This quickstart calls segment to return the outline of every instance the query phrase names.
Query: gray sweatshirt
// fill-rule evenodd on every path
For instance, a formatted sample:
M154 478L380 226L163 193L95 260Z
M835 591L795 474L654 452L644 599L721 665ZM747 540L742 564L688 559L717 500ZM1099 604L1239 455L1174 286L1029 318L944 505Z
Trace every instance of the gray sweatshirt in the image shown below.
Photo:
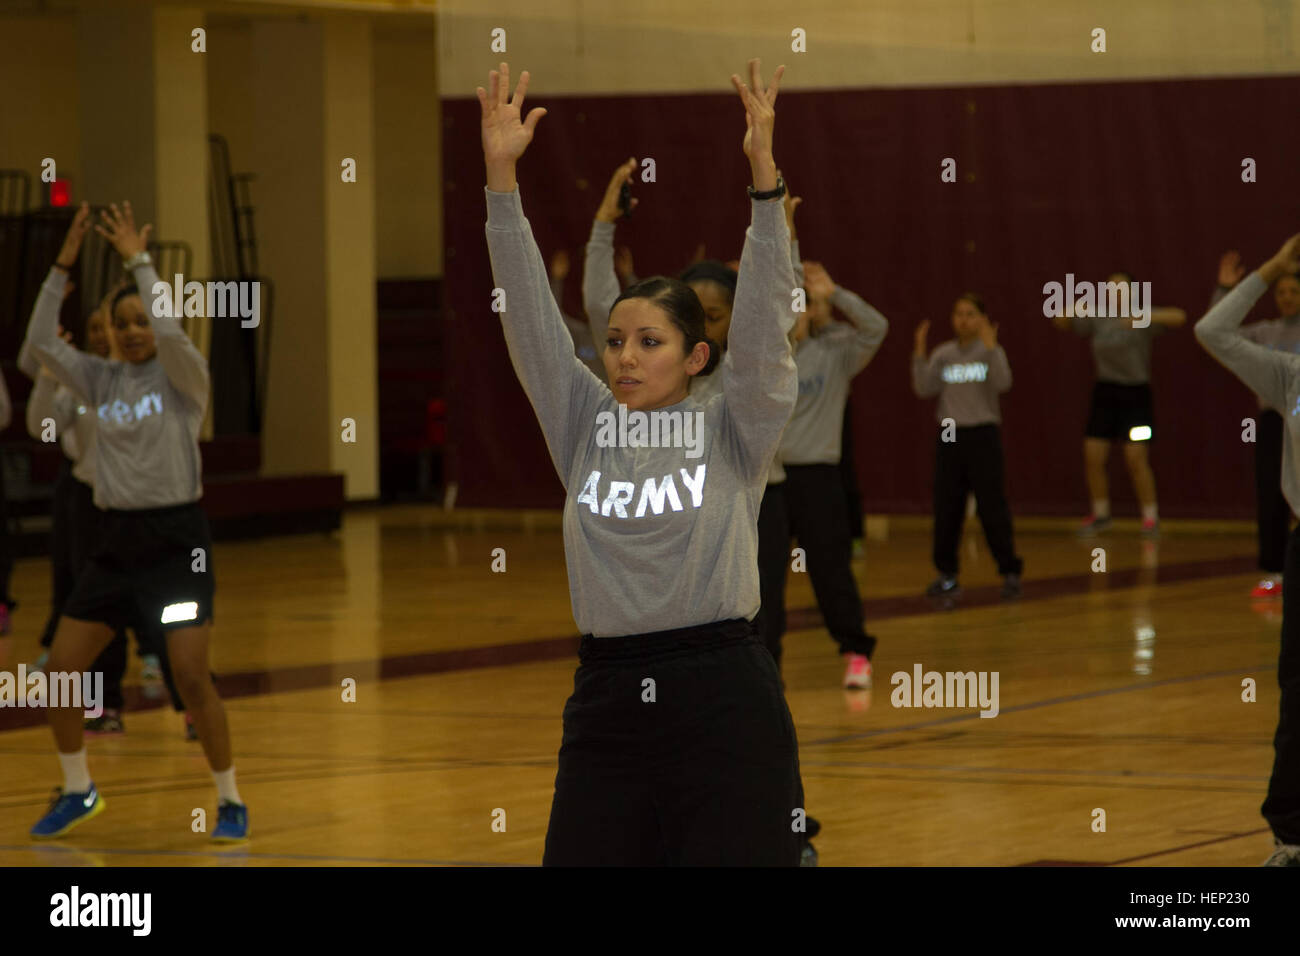
M63 452L73 463L72 474L80 482L93 487L95 460L95 415L87 414L88 410L69 389L50 376L39 374L28 399L26 421L28 433L37 440L44 440L46 418L54 422L55 432Z
M957 426L963 427L1001 423L998 394L1010 390L1012 377L1007 356L1001 345L990 351L977 336L963 348L955 338L936 347L927 360L914 356L912 363L912 381L914 392L923 399L939 394L935 417L941 424L945 418L952 418Z
M40 362L29 338L23 342L17 361L18 367L35 382L26 404L26 424L29 435L37 440L44 440L46 418L54 421L54 432L65 456L73 463L72 474L80 482L93 487L94 477L95 416L86 414L87 409L67 388L50 375L42 374ZM38 295L34 305L33 320L48 321L48 316L38 316L37 311L54 308L57 322L58 307L47 297Z
M1294 353L1300 353L1300 314L1257 322L1240 327L1240 334L1249 340L1266 347ZM1212 296L1209 307L1212 308L1231 291L1219 285ZM1280 411L1270 407L1262 397L1257 396L1259 408L1265 410Z
M580 631L602 637L637 634L737 618L752 619L759 609L756 521L768 468L798 395L796 371L786 338L794 320L787 304L794 282L781 203L755 201L744 247L727 358L731 368L726 390L703 404L694 396L658 412L704 415L700 457L687 457L682 447L602 447L597 414L618 415L618 404L611 391L578 360L547 285L546 268L516 191L505 194L485 190L488 213L486 231L495 284L506 291L506 310L500 315L513 366L538 418L554 464L565 487L564 538L573 613Z
M850 318L853 325L838 323L826 327L818 336L806 338L796 346L795 358L799 380L799 399L793 416L783 435L779 453L783 465L836 464L840 463L844 410L852 378L864 368L878 349L888 331L888 323L884 316L854 293L837 286L830 303Z
M1271 407L1280 410L1284 425L1283 456L1281 479L1283 493L1293 511L1300 511L1300 475L1297 471L1296 444L1300 433L1300 355L1273 349L1250 340L1239 325L1268 287L1257 272L1252 272L1197 322L1194 332L1203 346Z
M129 510L164 507L197 501L202 493L198 436L208 399L209 377L207 362L175 319L155 316L153 285L159 279L151 264L135 268L134 277L156 338L157 356L140 364L112 361L75 349L57 336L57 314L67 276L53 268L41 288L27 336L38 359L87 407L94 410L98 418L94 478L94 504L103 509Z
M610 311L621 290L614 264L614 239L616 224L595 220L585 250L582 289L583 306L590 325L592 338L598 353L604 350Z
M1092 337L1091 346L1096 365L1097 381L1119 384L1136 385L1149 383L1153 338L1165 330L1165 325L1152 321L1147 327L1133 328L1131 318L1109 317L1087 317L1073 316L1071 320L1071 327L1076 334Z
M591 329L588 323L563 312L563 280L554 277L549 280L552 293L561 312L562 318L572 337L576 354L593 373L603 381L606 376L602 357L603 347L597 348L592 339Z

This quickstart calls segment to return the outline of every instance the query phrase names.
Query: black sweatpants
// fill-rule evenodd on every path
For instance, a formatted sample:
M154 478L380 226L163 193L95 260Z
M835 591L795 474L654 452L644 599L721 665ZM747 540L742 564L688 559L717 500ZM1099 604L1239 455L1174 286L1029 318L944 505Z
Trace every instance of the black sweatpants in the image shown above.
M542 865L680 865L799 866L804 834L794 828L804 817L796 735L775 666L749 621L731 620L694 627L624 637L582 638L573 692L563 711L563 738Z
M839 465L785 465L786 482L766 487L760 510L758 530L762 637L780 667L782 637L785 630L785 579L791 560L790 540L793 535L805 554L807 569L826 628L839 646L840 653L856 653L871 657L877 641L865 631L861 596L851 569L852 544Z
M864 533L864 518L861 494L859 488L853 451L851 416L851 403L847 400L843 417L840 471L846 498L846 515L851 539L863 538Z
M1024 564L1014 549L1012 519L1004 488L1004 462L999 425L988 424L955 428L955 442L943 442L941 433L936 443L933 556L934 564L942 575L956 576L959 570L958 549L965 518L967 494L973 491L987 543L996 560L1000 574L1021 573Z
M1290 507L1281 490L1283 446L1283 422L1279 413L1272 410L1260 410L1255 446L1255 478L1257 506L1258 562L1261 570L1269 574L1279 574L1283 572L1291 514Z
M1274 740L1275 758L1266 798L1260 809L1276 838L1287 844L1300 845L1300 527L1289 535L1286 548L1283 587L1283 616L1278 667L1278 681L1281 692L1278 723Z

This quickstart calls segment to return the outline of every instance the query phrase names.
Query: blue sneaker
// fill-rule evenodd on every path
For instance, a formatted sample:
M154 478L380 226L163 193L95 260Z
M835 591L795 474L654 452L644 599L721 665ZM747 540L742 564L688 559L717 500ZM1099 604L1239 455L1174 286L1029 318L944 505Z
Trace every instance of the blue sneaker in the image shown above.
M93 784L88 791L80 793L64 793L60 788L44 817L31 829L30 834L34 839L50 839L62 836L78 825L96 816L104 810L106 804Z
M211 837L213 842L224 843L237 843L245 841L248 836L248 811L246 806L229 801L221 801L218 810L218 823Z

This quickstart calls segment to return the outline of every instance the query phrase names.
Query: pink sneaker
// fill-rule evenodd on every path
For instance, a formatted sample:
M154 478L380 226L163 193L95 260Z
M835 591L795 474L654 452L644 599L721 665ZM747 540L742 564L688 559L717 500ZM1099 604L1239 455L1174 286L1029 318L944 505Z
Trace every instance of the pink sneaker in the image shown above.
M869 689L872 685L872 671L870 659L863 655L850 653L846 655L847 665L843 685L845 689Z

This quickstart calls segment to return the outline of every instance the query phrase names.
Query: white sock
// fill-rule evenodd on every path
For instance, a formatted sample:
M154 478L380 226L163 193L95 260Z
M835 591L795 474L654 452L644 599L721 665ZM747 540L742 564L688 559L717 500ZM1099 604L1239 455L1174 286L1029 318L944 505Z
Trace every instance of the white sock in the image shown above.
M235 771L233 765L225 771L212 771L218 791L220 801L229 801L239 804L244 804L235 785Z
M59 753L58 756L62 769L64 781L63 789L64 793L84 793L90 790L92 783L87 764L87 752L84 746L81 750L74 753Z
M1110 514L1110 506L1109 499L1097 499L1092 501L1092 509L1094 517L1100 519L1109 518Z
M1153 504L1148 506L1144 505L1141 510L1143 519L1153 521L1157 520L1157 504Z

